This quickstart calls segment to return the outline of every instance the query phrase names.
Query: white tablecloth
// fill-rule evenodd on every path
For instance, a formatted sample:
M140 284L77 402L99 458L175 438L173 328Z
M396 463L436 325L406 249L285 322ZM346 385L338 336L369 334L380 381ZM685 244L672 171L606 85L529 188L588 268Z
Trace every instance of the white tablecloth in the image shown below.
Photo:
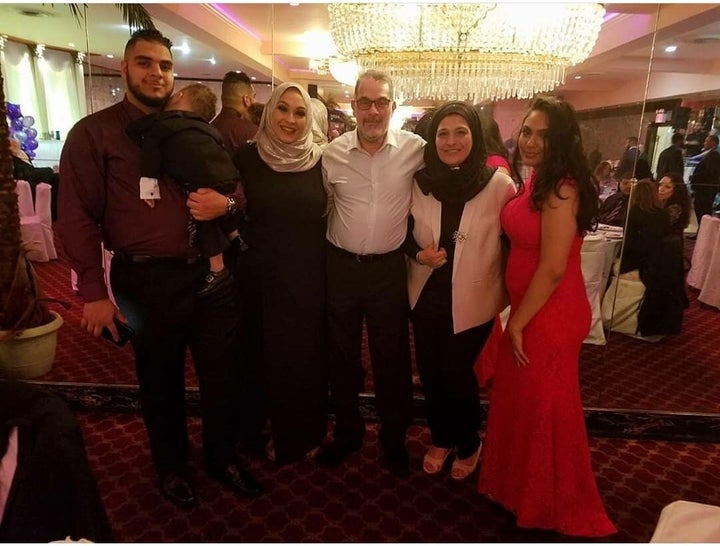
M591 307L592 317L591 330L584 342L589 344L602 345L606 343L601 312L601 305L613 261L618 254L621 242L620 238L609 238L599 233L591 233L585 236L581 252L581 264L588 300Z
M720 219L706 215L702 218L692 257L692 266L688 274L687 283L691 286L701 291L697 300L720 309Z

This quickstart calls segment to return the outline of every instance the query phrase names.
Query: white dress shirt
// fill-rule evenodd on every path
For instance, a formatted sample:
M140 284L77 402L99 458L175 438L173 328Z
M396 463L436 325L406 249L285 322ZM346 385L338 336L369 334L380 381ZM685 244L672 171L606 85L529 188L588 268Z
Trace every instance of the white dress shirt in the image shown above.
M383 146L372 156L359 145L356 130L344 134L331 142L323 152L322 169L330 205L327 233L327 238L332 244L355 254L382 254L395 250L401 246L406 236L414 173L423 166L423 150L425 142L421 137L406 131L389 129Z

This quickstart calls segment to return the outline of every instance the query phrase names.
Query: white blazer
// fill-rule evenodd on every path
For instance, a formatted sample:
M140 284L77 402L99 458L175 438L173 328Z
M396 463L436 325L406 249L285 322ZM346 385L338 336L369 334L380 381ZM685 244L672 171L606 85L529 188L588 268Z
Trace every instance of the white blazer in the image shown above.
M460 236L455 244L452 281L452 308L454 333L458 333L489 321L510 303L505 288L502 261L500 211L515 193L515 186L510 177L503 173L496 171L485 188L465 205L458 230ZM441 203L430 194L424 195L415 181L413 188L411 211L415 221L413 233L416 242L424 249L430 244L439 242L441 225ZM414 259L408 259L408 288L410 307L414 308L426 283L432 272L432 268L420 264Z

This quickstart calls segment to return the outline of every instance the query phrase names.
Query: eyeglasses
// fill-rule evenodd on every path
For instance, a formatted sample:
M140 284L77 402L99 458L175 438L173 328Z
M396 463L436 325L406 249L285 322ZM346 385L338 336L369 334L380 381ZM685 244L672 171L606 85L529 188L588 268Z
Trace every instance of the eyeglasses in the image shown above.
M357 108L361 110L369 110L373 103L378 111L382 111L388 109L392 101L390 99L383 97L373 100L363 97L355 101Z

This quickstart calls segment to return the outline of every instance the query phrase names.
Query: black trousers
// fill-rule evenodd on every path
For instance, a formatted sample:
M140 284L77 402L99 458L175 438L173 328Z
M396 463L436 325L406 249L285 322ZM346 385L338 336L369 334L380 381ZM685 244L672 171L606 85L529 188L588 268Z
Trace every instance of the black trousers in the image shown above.
M703 215L712 215L712 209L715 193L713 189L702 187L700 188L694 188L693 205L697 220L699 229Z
M459 458L466 458L473 454L479 446L480 408L478 385L474 372L474 364L492 329L494 320L456 334L453 333L453 322L451 313L438 313L424 307L422 297L411 314L413 325L416 362L425 396L427 416L433 445L446 448L457 448Z
M406 267L403 254L399 252L392 253L375 262L361 263L331 245L327 257L329 336L328 344L329 360L329 383L332 402L335 408L336 422L334 437L337 442L361 443L365 430L365 425L359 410L359 394L363 388L366 373L361 362L362 324L366 322L377 407L381 423L380 439L384 451L391 452L404 446L407 428L411 420L412 390L411 367L409 353L409 308L406 280Z
M233 379L236 372L238 349L239 303L235 281L207 297L199 298L196 293L207 270L207 262L201 262L190 265L172 262L135 263L114 257L111 270L111 284L119 307L136 333L132 341L135 356L142 414L149 437L153 461L159 475L171 471L181 471L187 462L189 449L185 404L185 358L187 347L191 351L199 381L201 404L203 448L207 467L211 471L217 471L234 461L234 447L238 415L237 402L239 386Z

